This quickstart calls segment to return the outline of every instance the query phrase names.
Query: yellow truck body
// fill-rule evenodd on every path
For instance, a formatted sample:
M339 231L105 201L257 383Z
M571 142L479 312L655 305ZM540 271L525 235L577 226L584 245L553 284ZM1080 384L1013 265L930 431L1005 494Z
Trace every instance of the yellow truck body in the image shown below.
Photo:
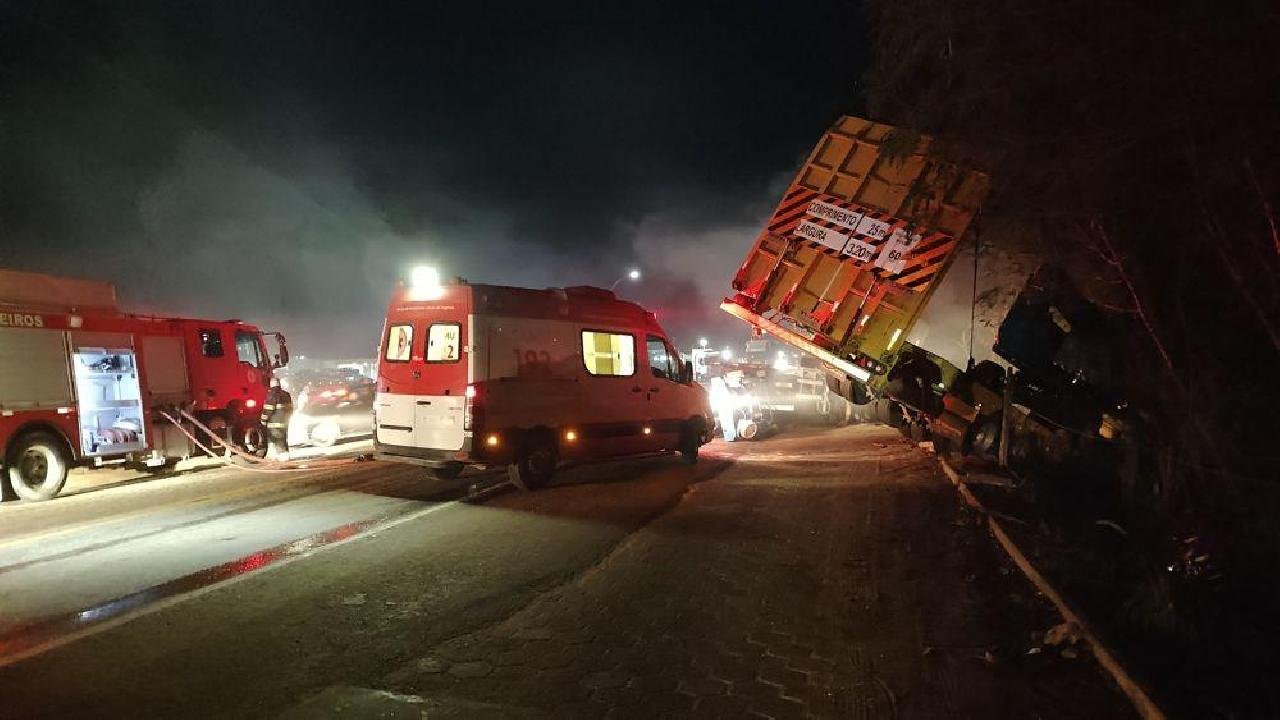
M858 381L875 386L893 364L910 330L948 266L987 193L988 176L970 164L940 156L932 139L859 117L843 116L822 136L793 180L731 282L735 293L721 308L756 327L814 355Z

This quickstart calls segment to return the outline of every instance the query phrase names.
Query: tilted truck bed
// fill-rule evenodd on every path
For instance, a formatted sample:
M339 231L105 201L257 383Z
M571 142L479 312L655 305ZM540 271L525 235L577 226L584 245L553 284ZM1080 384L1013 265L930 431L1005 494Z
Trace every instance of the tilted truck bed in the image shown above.
M818 142L756 240L731 284L736 294L721 306L729 313L813 355L862 382L875 382L893 363L907 334L947 267L987 192L988 176L966 163L941 158L931 139L857 117L844 116Z

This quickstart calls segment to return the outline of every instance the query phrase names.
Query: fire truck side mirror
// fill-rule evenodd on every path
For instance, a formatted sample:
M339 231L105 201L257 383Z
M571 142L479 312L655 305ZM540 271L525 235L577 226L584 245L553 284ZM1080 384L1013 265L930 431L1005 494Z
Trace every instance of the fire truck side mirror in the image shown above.
M693 367L691 361L682 361L680 367L679 382L683 384L691 384L693 377Z
M273 334L275 338L279 352L275 356L273 364L275 368L282 368L288 365L290 358L285 338L282 333L277 332Z

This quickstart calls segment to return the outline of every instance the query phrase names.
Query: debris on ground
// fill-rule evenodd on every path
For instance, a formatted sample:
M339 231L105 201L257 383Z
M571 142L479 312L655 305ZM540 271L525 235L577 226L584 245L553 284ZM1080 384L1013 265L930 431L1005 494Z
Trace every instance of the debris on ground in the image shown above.
M1068 621L1059 624L1046 631L1043 642L1045 646L1074 645L1080 640L1080 628L1073 622Z
M354 594L345 596L341 601L341 604L347 606L356 606L365 604L367 598L365 593L356 593Z

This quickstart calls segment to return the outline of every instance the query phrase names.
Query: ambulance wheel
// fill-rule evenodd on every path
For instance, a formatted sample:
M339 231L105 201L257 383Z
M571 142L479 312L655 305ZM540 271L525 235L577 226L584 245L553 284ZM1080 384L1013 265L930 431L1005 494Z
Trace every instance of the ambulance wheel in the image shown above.
M450 462L440 466L429 468L430 475L439 480L452 480L457 478L462 472L465 467L463 463L457 462Z
M508 466L508 476L512 484L525 491L537 490L548 484L553 475L558 464L558 452L553 438L548 436L535 436L528 439L516 462Z
M690 422L682 430L679 441L679 450L682 460L686 464L692 465L697 463L700 448L702 444L703 429L700 425Z
M70 465L70 458L60 438L49 433L33 432L21 437L14 445L8 459L6 478L13 491L21 500L31 502L49 500L56 496L65 485Z

